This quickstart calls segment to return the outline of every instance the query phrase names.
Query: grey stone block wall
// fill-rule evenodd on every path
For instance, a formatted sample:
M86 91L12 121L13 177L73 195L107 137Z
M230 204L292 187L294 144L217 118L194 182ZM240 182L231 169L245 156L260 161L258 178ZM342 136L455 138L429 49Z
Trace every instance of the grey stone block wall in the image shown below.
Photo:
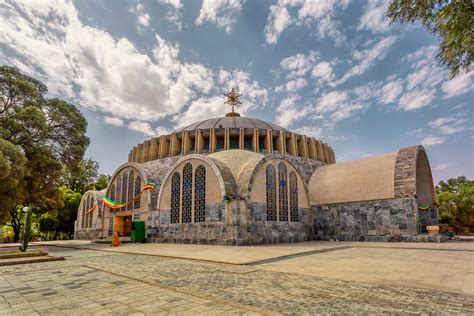
M403 199L395 199L379 200L334 204L314 206L314 239L363 240L379 240L388 241L387 238L379 238L373 236L417 236L417 230L416 201L412 198L407 198Z

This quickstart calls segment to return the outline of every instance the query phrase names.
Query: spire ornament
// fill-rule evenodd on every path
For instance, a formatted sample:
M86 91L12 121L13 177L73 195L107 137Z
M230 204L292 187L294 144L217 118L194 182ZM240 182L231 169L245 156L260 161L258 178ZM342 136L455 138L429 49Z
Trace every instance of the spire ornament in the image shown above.
M235 112L235 106L241 104L240 98L242 95L237 88L232 88L232 89L223 95L227 97L227 99L224 103L228 105L229 108L231 108L231 112L227 113L225 117L240 117L240 113Z

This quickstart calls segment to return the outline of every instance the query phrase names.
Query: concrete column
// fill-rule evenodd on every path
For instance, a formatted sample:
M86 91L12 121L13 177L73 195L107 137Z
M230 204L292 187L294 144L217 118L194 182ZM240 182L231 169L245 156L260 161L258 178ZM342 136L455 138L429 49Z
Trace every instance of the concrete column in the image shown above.
M294 133L291 133L290 139L289 140L287 144L287 152L292 155L297 155L297 153L296 138Z
M142 161L143 162L147 162L149 157L150 143L150 141L148 140L143 143Z
M216 133L214 128L213 128L211 129L210 130L210 146L209 153L214 153L216 150L217 140Z
M133 146L132 153L132 160L130 161L134 162L137 162L137 146L135 146L134 148Z
M301 135L300 138L297 143L298 145L298 151L299 155L303 157L307 157L308 156L307 151L308 153L307 148L306 137L305 135Z
M202 135L202 130L198 130L200 129L196 130L195 143L195 151L198 155L199 154L202 152L204 145L204 138Z
M253 137L253 148L254 152L258 152L259 146L259 139L258 128L254 128Z
M324 160L323 147L321 141L317 140L316 141L316 147L317 157L316 159L323 162Z
M128 160L126 161L131 162L132 156L132 151L130 151L128 155Z
M316 145L315 140L314 138L310 138L309 149L308 147L309 158L314 159L316 159L317 155L316 150Z
M228 150L230 147L230 137L229 128L225 128L224 133L224 150Z
M183 134L182 150L182 154L185 155L189 154L192 149L192 140L190 134L189 136L189 131L184 131Z
M152 161L158 159L159 155L159 139L157 138L153 138L151 141L150 151L149 156L149 160Z
M164 135L160 137L160 158L165 158L169 156L170 148L170 146L169 135Z
M329 155L328 148L326 143L323 143L323 154L324 162L327 164L329 164Z
M267 129L267 134L265 138L265 149L267 152L267 154L269 154L273 153L273 145L272 147L273 142L272 131L271 129Z
M240 150L244 150L244 141L245 143L244 129L242 128L240 128L239 133L239 148Z
M285 136L285 132L280 130L279 133L277 140L277 143L275 144L274 145L280 154L285 154L285 144L284 140Z
M137 158L137 163L142 163L143 161L143 143L139 144L138 143Z

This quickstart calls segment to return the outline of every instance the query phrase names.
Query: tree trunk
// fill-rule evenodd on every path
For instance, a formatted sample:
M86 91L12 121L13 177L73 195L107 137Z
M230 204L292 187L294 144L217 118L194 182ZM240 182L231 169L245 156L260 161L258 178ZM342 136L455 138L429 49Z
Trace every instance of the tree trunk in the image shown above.
M12 227L14 234L13 238L13 242L18 242L20 238L21 229L22 227L21 218L21 214L22 213L18 212L17 207L15 207L11 209L9 213L10 217L10 226Z

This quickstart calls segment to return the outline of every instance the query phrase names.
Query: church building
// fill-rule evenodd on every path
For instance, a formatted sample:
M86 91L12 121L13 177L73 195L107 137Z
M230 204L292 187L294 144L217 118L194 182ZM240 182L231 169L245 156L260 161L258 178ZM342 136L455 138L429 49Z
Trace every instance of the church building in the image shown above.
M331 146L315 138L296 133L272 123L249 117L242 117L233 110L239 102L239 93L233 89L225 95L232 110L223 117L207 119L179 129L170 134L147 140L134 147L128 155L128 161L117 168L104 192L89 191L84 195L78 210L75 232L76 239L110 239L115 231L125 239L130 236L133 220L140 219L145 221L147 242L243 245L337 239L343 241L435 241L438 237L421 234L424 226L437 223L438 218L431 172L426 150L420 145L403 148L384 155L340 163L336 163L335 154Z

